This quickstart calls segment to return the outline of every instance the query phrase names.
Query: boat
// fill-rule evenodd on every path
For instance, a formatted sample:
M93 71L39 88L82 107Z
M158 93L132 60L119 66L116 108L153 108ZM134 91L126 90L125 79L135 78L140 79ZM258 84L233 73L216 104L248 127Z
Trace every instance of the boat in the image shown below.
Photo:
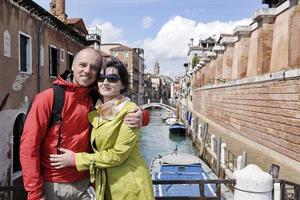
M165 113L161 115L162 121L163 122L164 122L168 119L171 118L175 118L176 117L173 113L169 112L167 113Z
M176 121L176 118L172 117L171 118L167 118L165 122L168 126L169 125L176 123L177 119Z
M162 155L158 154L152 161L150 168L153 181L166 180L199 180L218 179L216 175L212 171L199 157L190 154L179 152L176 146L174 152ZM176 196L179 200L180 197L199 197L200 193L199 184L155 184L154 187L155 197L174 197ZM204 195L207 197L212 197L216 196L216 189L215 184L204 184ZM232 194L225 194L228 196L226 198L222 196L221 200L222 199L232 199Z
M186 132L186 129L184 125L178 122L173 123L175 124L170 125L169 129L169 133L172 134L180 135L185 136Z

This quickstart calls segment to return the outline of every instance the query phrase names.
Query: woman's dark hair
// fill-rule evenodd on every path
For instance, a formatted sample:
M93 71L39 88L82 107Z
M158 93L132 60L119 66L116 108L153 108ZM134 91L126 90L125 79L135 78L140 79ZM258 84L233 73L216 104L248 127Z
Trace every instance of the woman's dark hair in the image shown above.
M101 72L100 70L98 73L97 78L97 80L100 76L102 70L104 74L105 76L106 72L106 69L112 67L116 69L117 69L118 73L120 77L120 80L124 87L120 92L122 94L127 92L129 83L129 76L126 68L122 62L114 59L115 60L113 60L106 62L102 68Z

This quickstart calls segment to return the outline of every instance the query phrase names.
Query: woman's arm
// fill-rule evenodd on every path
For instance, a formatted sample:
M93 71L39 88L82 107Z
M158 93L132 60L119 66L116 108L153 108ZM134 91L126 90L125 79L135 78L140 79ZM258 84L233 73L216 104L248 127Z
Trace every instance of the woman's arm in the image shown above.
M77 153L75 156L77 170L80 171L89 169L90 165L92 164L99 168L105 168L118 166L125 162L128 158L134 149L139 138L140 132L140 128L130 128L127 124L123 123L121 126L117 139L113 148L97 152L91 154L87 153Z
M140 128L130 128L127 124L123 123L121 126L117 139L113 148L93 153L75 153L69 150L65 149L61 149L63 154L50 155L51 165L58 169L63 168L68 166L72 166L76 165L78 171L88 170L91 164L99 168L106 168L111 167L118 166L125 162L130 155L134 148L136 148L136 144L139 138L140 132Z

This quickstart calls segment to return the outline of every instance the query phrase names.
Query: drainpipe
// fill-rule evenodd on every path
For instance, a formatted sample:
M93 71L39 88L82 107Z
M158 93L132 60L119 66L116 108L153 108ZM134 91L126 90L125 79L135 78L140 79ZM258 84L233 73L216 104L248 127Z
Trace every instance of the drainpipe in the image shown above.
M45 20L43 16L42 19L40 23L39 22L38 32L38 36L37 43L38 47L37 48L38 52L38 56L37 71L37 93L41 92L40 91L41 77L40 71L41 71L40 67L41 68L40 64L41 62L41 34L43 32L43 28L44 22Z

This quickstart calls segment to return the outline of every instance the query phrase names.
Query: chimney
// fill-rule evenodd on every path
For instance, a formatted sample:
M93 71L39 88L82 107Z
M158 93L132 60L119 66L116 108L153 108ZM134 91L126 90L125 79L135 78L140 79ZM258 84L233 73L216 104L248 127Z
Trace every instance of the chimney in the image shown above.
M53 15L60 20L65 23L67 19L67 16L65 12L65 0L51 0L50 5L50 11L52 15Z

